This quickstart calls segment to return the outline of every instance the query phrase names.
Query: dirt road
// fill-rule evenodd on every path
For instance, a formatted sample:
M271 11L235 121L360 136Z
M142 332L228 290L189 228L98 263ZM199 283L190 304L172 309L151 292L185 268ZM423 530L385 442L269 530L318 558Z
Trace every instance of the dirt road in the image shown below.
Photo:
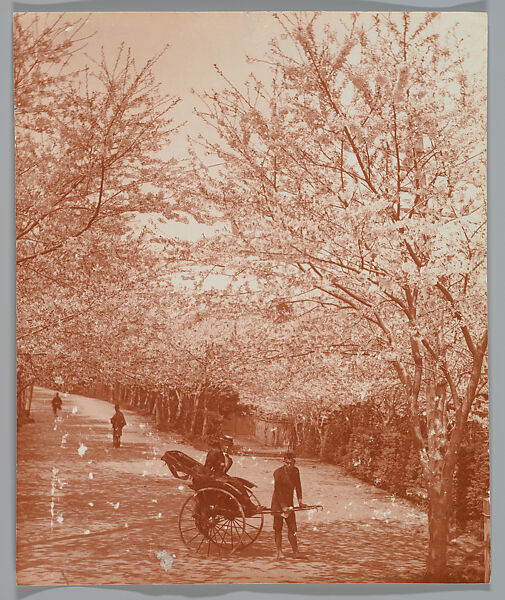
M275 561L271 517L266 517L264 530L255 544L241 553L224 558L195 557L188 553L180 540L177 526L179 509L190 491L170 474L160 457L166 449L179 449L201 460L202 453L177 441L177 436L157 431L145 422L145 417L124 410L128 425L124 431L121 448L114 449L109 421L114 409L106 402L74 395L65 397L62 415L55 422L50 405L51 392L36 387L32 407L35 423L23 426L18 435L17 573L19 585L88 584L246 583L415 582L422 579L426 549L426 515L410 504L344 475L337 467L306 460L299 460L305 502L324 505L324 510L317 513L298 513L300 546L305 558ZM258 483L257 495L263 504L270 503L273 470L279 465L279 459L246 456L236 457L231 473Z

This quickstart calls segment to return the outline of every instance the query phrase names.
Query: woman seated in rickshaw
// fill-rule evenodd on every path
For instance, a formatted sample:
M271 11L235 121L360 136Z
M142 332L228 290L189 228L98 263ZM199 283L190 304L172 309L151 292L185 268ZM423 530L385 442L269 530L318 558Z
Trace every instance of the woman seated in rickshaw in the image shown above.
M207 455L205 466L194 459L179 451L167 451L162 458L174 477L184 480L191 478L191 483L190 487L196 491L208 487L218 488L227 491L238 499L247 517L262 511L264 507L256 505L251 499L247 488L257 487L255 484L239 477L230 476L226 473L232 463L232 459L221 450L220 440L214 438L211 442L211 447Z

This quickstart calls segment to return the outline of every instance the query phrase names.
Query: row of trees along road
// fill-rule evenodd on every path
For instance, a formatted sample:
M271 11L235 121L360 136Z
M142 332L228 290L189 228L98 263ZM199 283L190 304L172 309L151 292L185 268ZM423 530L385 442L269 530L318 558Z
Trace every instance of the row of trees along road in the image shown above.
M37 17L15 16L15 54L18 305L18 364L21 386L33 376L78 378L160 391L168 384L189 393L222 383L250 390L271 389L263 408L275 410L297 388L298 397L314 383L327 405L337 385L352 399L386 381L402 389L429 496L428 581L445 580L447 568L448 517L456 457L475 398L487 394L485 262L485 87L478 74L469 77L450 31L437 35L436 15L347 15L337 34L323 25L321 17L286 15L277 18L283 32L259 67L272 69L265 83L254 77L239 89L225 79L222 90L202 95L205 136L194 145L195 170L178 179L177 204L211 224L216 218L232 227L194 247L132 235L128 219L132 212L170 212L166 201L173 188L173 165L161 160L158 151L170 142L169 112L177 100L163 96L152 75L154 60L138 71L125 48L111 64L103 57L89 68L81 68L83 22L59 17L44 24ZM233 284L222 292L193 286L182 292L176 274L184 268L189 277L225 269ZM224 167L208 169L217 160Z
M232 224L232 232L203 249L202 256L218 265L226 261L223 249L258 279L269 273L282 286L285 302L304 300L307 305L331 306L354 323L338 333L341 339L373 340L384 370L393 369L404 390L429 497L429 531L428 580L439 581L446 577L449 511L454 470L469 414L478 395L487 393L486 227L485 168L485 84L481 73L467 73L457 42L457 31L437 26L435 13L420 17L413 15L348 15L337 33L328 29L317 16L279 15L277 19L283 32L262 62L271 68L271 83L252 78L241 88L226 80L225 89L203 95L202 119L217 133L217 142L208 137L196 141L212 160L224 166L218 171L200 166L201 178L192 195L194 207L219 209ZM353 383L357 386L371 374L365 370Z
M112 59L101 56L85 60L84 52L89 38L84 34L87 19L68 18L64 15L35 15L15 14L13 31L14 63L17 291L18 411L22 413L24 392L31 384L35 375L65 369L80 353L78 365L82 364L93 345L92 331L118 308L127 306L128 292L146 282L147 269L135 243L127 235L124 214L130 211L148 211L163 204L164 195L157 190L167 187L173 164L159 159L159 150L169 143L172 130L170 112L179 100L161 93L152 73L159 55L138 69L130 52L122 47ZM83 355L68 334L68 329L88 335L89 346Z
M128 397L134 407L154 404L159 421L175 395L174 421L189 433L206 435L214 425L211 398L236 402L235 396L226 387L209 330L190 334L188 298L175 293L171 278L179 258L188 255L186 245L160 239L133 223L140 213L150 218L153 211L173 216L169 203L175 172L175 161L159 158L176 130L169 117L178 100L162 93L153 73L159 54L138 69L131 53L122 46L111 60L102 54L96 61L82 54L87 49L86 20L63 16L14 15L14 67L16 150L18 414L21 422L26 415L25 400L34 381L91 385L97 380ZM197 420L198 409L204 418Z

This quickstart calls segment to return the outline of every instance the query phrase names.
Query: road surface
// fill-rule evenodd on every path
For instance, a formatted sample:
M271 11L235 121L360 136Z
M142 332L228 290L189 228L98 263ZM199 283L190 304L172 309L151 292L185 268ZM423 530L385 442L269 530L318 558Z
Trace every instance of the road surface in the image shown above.
M166 449L179 449L201 460L202 453L182 443L177 435L157 431L147 417L123 410L128 424L124 431L121 448L113 449L109 420L114 410L110 403L75 395L65 396L61 416L54 421L50 405L51 391L35 388L31 413L36 423L24 425L18 433L18 473L17 576L19 585L52 585L210 583L416 582L422 580L426 551L426 515L409 503L343 474L338 467L307 460L298 460L306 503L324 505L324 510L317 513L298 513L301 559L290 558L286 539L287 558L276 562L271 517L266 517L263 531L256 543L241 553L224 558L195 557L186 550L178 535L178 510L190 492L180 480L174 479L160 458ZM258 484L256 493L263 504L269 504L272 490L272 472L281 463L275 458L244 456L236 458L230 474L247 478ZM472 568L465 567L465 574L479 572L482 557L475 556Z

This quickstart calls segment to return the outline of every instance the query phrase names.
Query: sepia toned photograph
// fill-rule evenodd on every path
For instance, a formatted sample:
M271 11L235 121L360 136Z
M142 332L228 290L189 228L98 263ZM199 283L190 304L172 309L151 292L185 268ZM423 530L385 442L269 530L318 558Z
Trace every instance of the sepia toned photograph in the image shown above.
M487 240L487 14L478 12L25 12L13 16L16 231L17 393L16 573L18 586L298 583L487 583L491 582L488 375Z

